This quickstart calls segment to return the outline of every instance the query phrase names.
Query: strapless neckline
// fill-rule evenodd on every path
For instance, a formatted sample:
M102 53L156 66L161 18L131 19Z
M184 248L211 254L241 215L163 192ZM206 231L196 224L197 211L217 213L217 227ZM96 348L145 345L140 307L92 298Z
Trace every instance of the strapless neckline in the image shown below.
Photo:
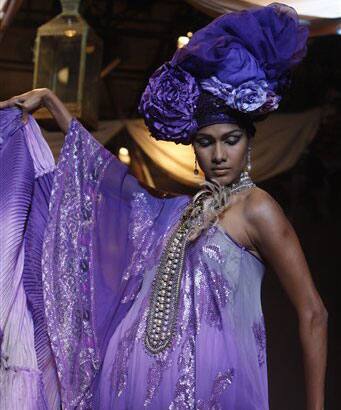
M230 235L219 222L215 222L213 225L213 227L229 240L229 242L233 244L239 248L246 251L249 254L253 257L259 262L263 265L265 265L264 261L254 253L253 252L251 249L241 244Z

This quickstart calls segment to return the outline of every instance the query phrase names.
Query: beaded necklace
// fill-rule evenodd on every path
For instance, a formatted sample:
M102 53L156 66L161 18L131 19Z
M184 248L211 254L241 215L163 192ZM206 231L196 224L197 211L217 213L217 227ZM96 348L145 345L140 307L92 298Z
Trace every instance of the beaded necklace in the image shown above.
M206 181L202 184L206 187L199 191L193 198L191 202L186 208L176 228L170 236L162 253L159 266L153 282L145 335L145 347L151 354L158 354L169 347L173 339L177 321L179 297L185 251L186 245L198 237L202 231L208 227L229 204L229 200L232 195L255 186L247 172L243 172L237 182L229 186L223 186L213 179L212 182Z

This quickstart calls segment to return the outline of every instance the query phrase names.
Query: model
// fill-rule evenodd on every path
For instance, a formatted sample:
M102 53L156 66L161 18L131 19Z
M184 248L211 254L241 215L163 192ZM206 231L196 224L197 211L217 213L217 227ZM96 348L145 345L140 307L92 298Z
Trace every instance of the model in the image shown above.
M249 175L252 164L252 143L255 130L254 123L277 108L293 67L304 57L307 31L299 22L295 10L283 5L275 4L266 7L222 16L193 35L189 43L153 74L141 99L140 110L153 137L175 143L192 144L199 164L204 172L206 183L194 197L157 195L141 185L115 157L101 146L68 112L55 95L46 89L34 90L1 103L5 118L14 117L5 141L13 137L13 129L23 129L23 139L36 123L26 115L44 104L52 112L66 137L53 178L48 214L41 249L42 282L46 325L61 388L61 398L64 408L127 409L198 409L265 410L269 409L266 352L266 333L261 304L261 285L266 263L273 268L297 311L306 377L307 410L323 410L326 355L327 312L316 290L296 234L277 203L269 195L254 184ZM43 141L37 130L33 130L31 156L36 158ZM20 106L28 122L24 126L14 106Z

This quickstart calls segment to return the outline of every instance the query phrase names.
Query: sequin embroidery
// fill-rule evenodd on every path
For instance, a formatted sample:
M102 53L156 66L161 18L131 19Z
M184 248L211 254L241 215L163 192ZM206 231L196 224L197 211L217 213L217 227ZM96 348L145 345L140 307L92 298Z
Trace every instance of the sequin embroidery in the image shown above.
M263 315L260 319L260 320L254 322L252 328L256 343L258 351L258 361L259 367L263 366L265 362L266 356L266 332Z
M235 373L235 369L231 368L226 371L218 373L213 383L211 395L208 403L203 400L199 398L197 405L197 410L224 410L224 408L219 401L222 394L232 383Z
M56 361L58 375L62 386L62 401L65 408L89 408L91 401L90 387L99 367L99 359L93 322L93 307L92 248L92 228L94 221L94 210L100 198L97 193L101 176L110 161L110 153L104 150L82 127L77 121L73 120L62 151L54 178L49 207L50 217L45 232L42 261L43 288L48 330ZM67 397L63 396L64 391L73 392Z
M188 410L194 409L195 403L195 340L194 335L189 332L189 336L183 344L178 360L178 366L179 376L175 388L175 397L169 407L169 410L175 410L179 409Z
M225 259L222 254L221 249L218 245L214 244L206 244L203 248L203 252L212 260L220 264L224 263Z
M151 229L153 225L157 212L151 205L150 201L144 192L137 192L133 194L133 198L131 201L131 212L128 229L128 233L133 246L133 253L128 267L122 278L122 281L127 281L133 277L139 277L140 280L136 280L133 288L129 288L129 292L124 295L120 303L126 303L134 300L140 288L143 277L143 272L146 268L146 262L148 257L152 254L151 250L155 246L158 239L156 236L155 230Z
M120 397L127 385L129 369L129 361L136 342L142 338L143 334L140 330L145 328L146 315L144 313L146 309L147 301L146 297L142 302L137 316L132 325L127 329L122 337L119 341L112 369L111 377L113 389L116 397Z

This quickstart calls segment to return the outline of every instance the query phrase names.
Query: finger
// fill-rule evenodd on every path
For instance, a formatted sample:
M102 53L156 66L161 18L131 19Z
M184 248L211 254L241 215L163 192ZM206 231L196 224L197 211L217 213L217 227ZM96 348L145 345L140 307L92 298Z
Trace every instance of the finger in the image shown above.
M7 100L0 102L0 109L15 107L18 102L19 104L24 101L21 97L22 96L16 96Z
M25 125L28 121L29 111L27 106L24 104L26 103L16 102L15 105L22 110L22 121Z
M11 99L8 100L2 101L0 103L0 109L9 108L14 106L16 102Z
M29 118L29 114L27 110L23 110L22 113L22 122L25 124L27 124Z

